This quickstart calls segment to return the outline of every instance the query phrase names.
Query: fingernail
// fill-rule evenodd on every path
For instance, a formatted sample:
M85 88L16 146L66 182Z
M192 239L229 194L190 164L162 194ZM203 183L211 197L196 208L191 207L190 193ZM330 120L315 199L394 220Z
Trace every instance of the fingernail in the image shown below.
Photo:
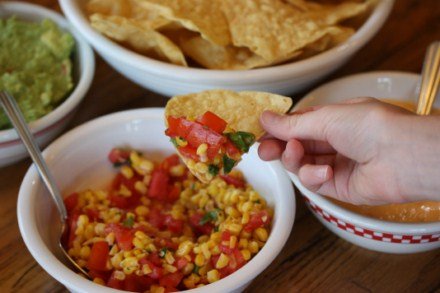
M325 166L327 165L323 166L315 166L314 171L313 169L314 176L322 180L327 180L328 178L329 170L329 166Z

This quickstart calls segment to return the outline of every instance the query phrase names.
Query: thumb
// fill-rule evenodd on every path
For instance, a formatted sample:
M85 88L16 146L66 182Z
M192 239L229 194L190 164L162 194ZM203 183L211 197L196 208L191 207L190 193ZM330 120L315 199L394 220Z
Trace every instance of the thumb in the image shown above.
M281 140L287 141L294 138L297 139L326 140L326 126L328 120L320 109L314 111L310 111L303 113L293 113L290 115L282 115L269 111L263 112L260 118L260 122L263 128L271 135Z

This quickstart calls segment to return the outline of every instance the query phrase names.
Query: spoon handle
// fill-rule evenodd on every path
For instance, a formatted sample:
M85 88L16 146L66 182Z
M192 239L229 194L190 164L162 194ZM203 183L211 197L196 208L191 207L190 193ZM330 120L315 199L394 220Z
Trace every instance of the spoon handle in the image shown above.
M53 199L64 223L67 217L67 213L60 191L54 183L55 182L43 158L40 150L28 127L22 114L14 98L10 94L5 91L0 91L0 105L2 105L11 122L18 133L22 141L29 153L41 177Z
M417 110L417 115L429 115L433 103L435 99L437 94L440 81L440 43L438 41L433 43L428 47L423 65L421 85Z

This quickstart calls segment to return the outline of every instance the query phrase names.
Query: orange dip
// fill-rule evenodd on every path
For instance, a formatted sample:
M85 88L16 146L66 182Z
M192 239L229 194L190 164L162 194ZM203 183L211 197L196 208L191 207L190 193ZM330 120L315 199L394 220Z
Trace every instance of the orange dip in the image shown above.
M394 204L378 206L370 206L362 205L358 206L342 202L333 199L329 199L333 202L344 208L359 214L383 220L397 222L433 222L440 221L440 201L436 202L432 201L428 202L416 202L401 204ZM384 99L383 101L406 109L414 112L416 108L415 103L400 101L389 99ZM440 109L433 109L431 114L438 115L440 114Z

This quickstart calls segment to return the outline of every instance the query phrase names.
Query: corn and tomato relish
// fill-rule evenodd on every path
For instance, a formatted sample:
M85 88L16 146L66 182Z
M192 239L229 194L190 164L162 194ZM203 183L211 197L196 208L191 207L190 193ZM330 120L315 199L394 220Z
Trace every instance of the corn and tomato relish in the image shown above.
M230 175L217 177L208 184L203 184L194 177L180 161L177 155L172 155L160 163L154 163L135 151L113 149L109 155L109 159L119 171L107 190L87 190L70 194L64 201L68 212L68 231L64 236L63 243L70 256L82 267L86 269L96 283L118 289L139 292L171 292L199 287L214 282L231 274L246 264L264 245L268 239L273 211L253 188L245 182L241 173L234 171Z

